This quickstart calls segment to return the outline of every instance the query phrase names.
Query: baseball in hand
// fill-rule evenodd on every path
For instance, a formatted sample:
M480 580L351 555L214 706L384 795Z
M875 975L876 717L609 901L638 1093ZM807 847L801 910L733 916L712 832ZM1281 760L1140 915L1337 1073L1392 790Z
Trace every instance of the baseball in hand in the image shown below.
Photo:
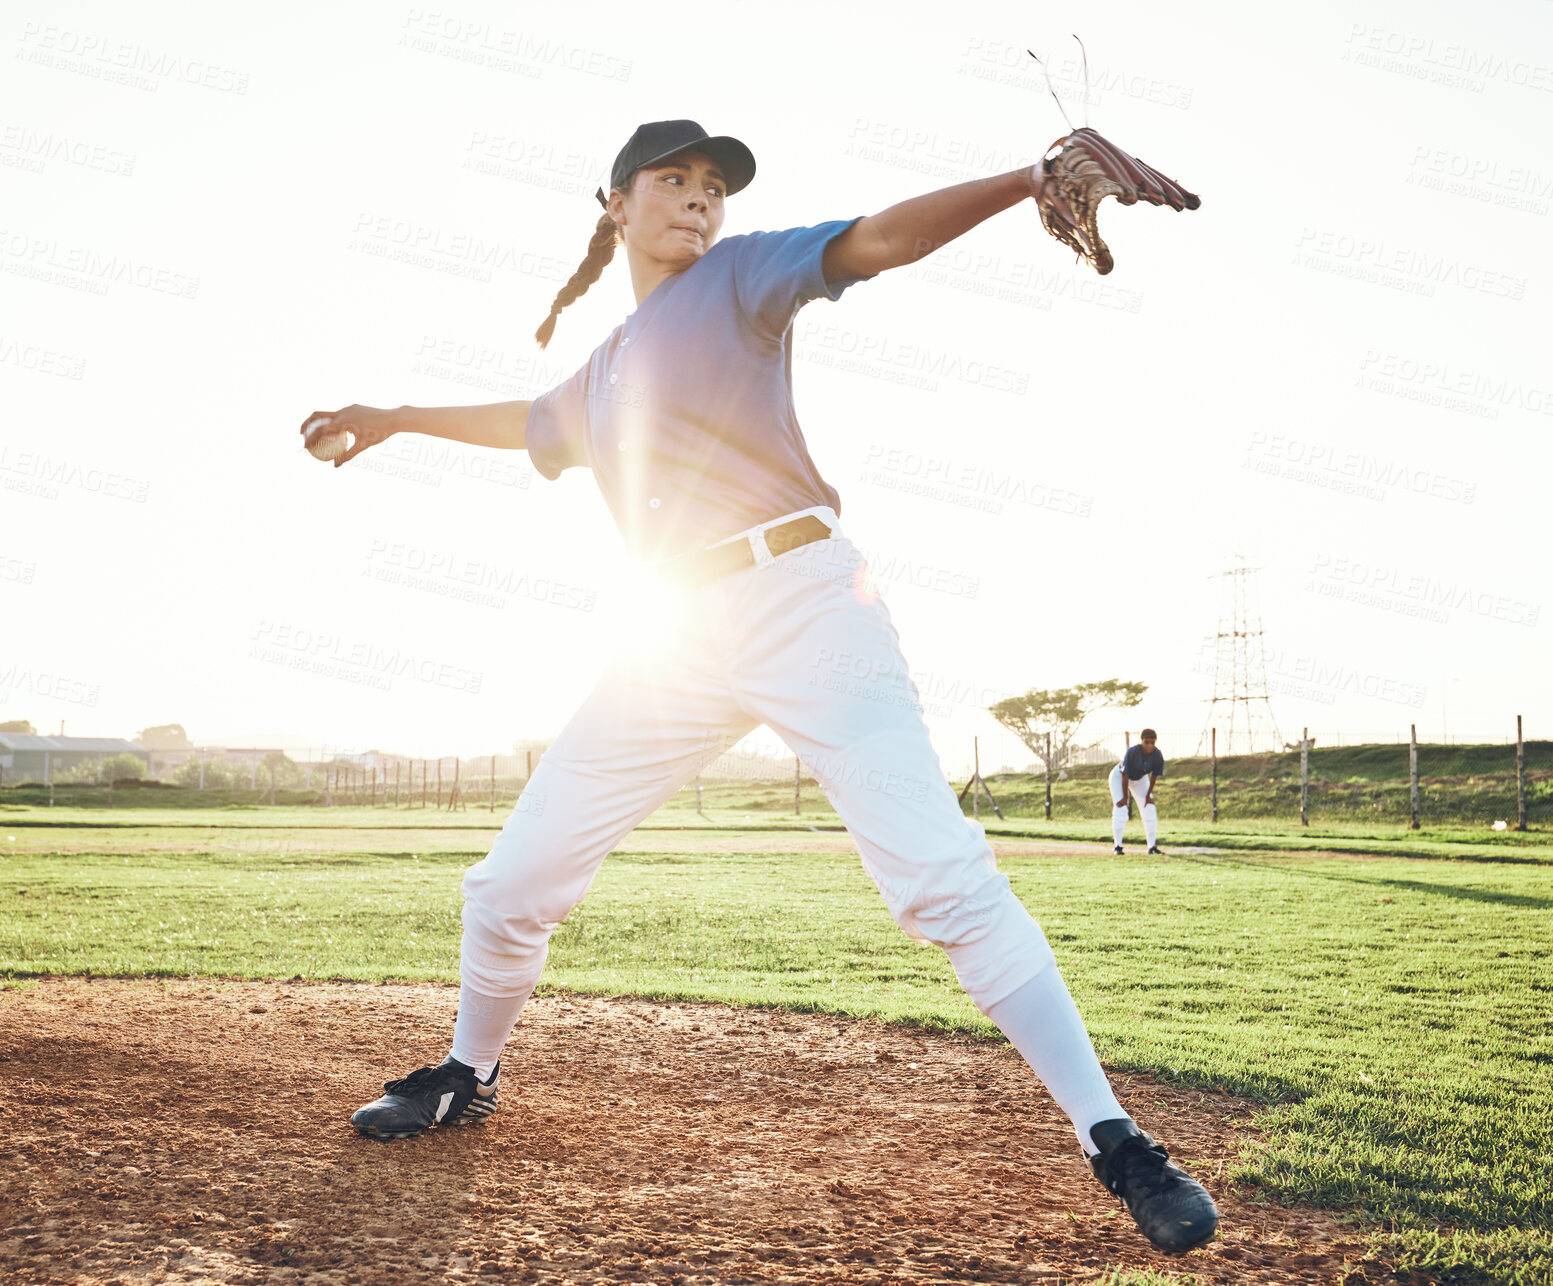
M314 417L304 425L304 441L309 453L321 461L332 461L345 452L349 446L349 437L345 428L336 425L330 416L320 415Z

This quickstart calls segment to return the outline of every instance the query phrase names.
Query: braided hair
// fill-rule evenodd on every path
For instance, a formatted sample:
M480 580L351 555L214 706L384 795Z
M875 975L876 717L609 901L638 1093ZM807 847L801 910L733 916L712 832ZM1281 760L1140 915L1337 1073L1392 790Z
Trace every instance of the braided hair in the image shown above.
M587 254L577 269L557 294L547 317L536 332L535 337L541 349L546 347L553 334L556 322L561 310L579 298L601 275L603 270L612 259L617 245L622 241L621 229L606 211L600 218L590 240Z

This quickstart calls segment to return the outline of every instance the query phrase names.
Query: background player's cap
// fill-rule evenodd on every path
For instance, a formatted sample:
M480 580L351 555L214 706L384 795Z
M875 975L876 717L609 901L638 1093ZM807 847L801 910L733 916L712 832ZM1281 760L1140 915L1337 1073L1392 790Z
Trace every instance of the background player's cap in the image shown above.
M727 194L732 195L747 186L754 176L756 164L750 149L740 141L729 136L709 136L699 124L689 119L641 123L614 160L610 178L612 188L626 189L632 176L637 169L666 159L677 152L693 147L703 152L718 164L727 180ZM607 194L601 187L595 194L601 205L607 206Z

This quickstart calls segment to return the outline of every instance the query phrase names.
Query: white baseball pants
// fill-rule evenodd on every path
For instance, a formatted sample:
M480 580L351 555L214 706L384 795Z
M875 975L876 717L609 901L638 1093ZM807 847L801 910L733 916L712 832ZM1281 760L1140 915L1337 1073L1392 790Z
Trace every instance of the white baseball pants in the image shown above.
M1136 799L1144 822L1148 848L1155 848L1157 835L1157 810L1153 803L1143 803L1149 793L1149 779L1146 775L1143 779L1129 780L1130 791ZM1129 809L1124 805L1117 808L1116 802L1123 799L1122 792L1124 765L1119 763L1111 772L1108 779L1112 804L1113 832L1116 846L1121 847Z
M461 967L464 993L452 1056L486 1071L542 972L553 930L586 893L607 854L706 764L760 724L769 725L813 773L842 818L893 918L910 937L935 943L947 953L960 982L982 1013L1019 993L1042 1011L1038 1023L1064 1067L1052 1072L1032 1063L1072 1117L1087 1148L1089 1123L1120 1115L1043 933L1000 873L980 823L964 816L930 741L887 605L863 586L867 567L828 507L815 510L834 535L772 558L759 532L798 515L786 515L749 531L757 565L679 593L679 620L669 643L650 655L626 646L543 756L486 857L465 873ZM1032 1027L1010 1021L1004 1030Z

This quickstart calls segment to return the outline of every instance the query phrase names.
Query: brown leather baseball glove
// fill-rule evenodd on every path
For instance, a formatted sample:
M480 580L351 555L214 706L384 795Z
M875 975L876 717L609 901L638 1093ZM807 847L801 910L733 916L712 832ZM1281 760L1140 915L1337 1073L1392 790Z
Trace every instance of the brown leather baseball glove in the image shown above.
M1122 151L1090 127L1080 128L1053 142L1042 160L1044 180L1037 202L1043 226L1052 235L1070 247L1104 276L1115 266L1111 253L1098 232L1097 219L1099 205L1106 196L1114 196L1124 206L1141 200L1178 210L1199 208L1200 198L1139 160Z

